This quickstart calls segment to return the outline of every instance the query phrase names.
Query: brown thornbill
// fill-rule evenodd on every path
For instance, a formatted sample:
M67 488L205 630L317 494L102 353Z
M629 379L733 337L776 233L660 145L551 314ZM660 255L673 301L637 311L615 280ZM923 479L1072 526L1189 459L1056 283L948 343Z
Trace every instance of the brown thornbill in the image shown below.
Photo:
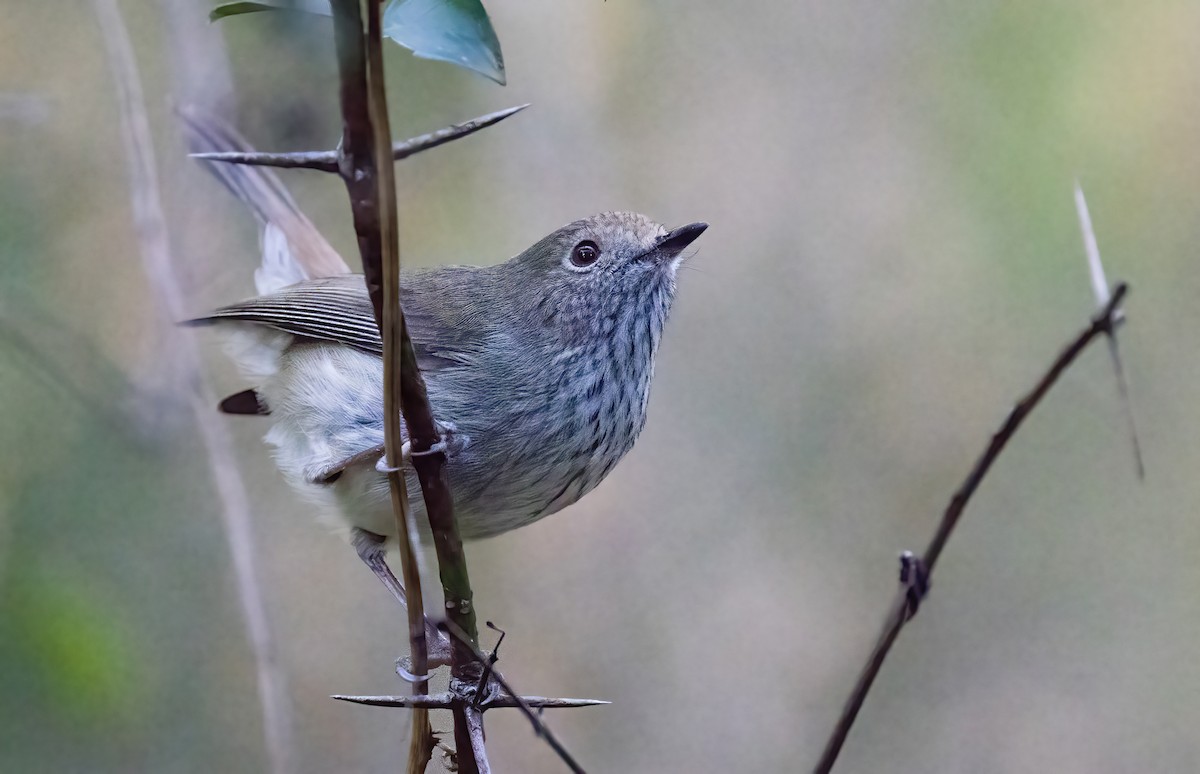
M450 266L402 274L401 304L435 414L442 430L457 520L464 538L483 538L528 524L570 505L599 484L631 447L644 425L655 356L672 303L684 251L708 226L699 222L670 230L640 214L610 211L560 227L505 263L486 267ZM256 273L257 297L227 306L189 322L215 326L225 334L229 353L254 388L222 402L227 412L269 414L267 439L286 478L295 488L319 502L335 522L353 528L360 550L395 534L383 463L381 340L361 275L314 276L312 255L322 267L340 261L268 169L222 164L213 171L255 211L263 225L263 265ZM236 137L192 120L200 149L237 149ZM417 524L427 524L421 499L413 498ZM416 476L406 465L412 492Z

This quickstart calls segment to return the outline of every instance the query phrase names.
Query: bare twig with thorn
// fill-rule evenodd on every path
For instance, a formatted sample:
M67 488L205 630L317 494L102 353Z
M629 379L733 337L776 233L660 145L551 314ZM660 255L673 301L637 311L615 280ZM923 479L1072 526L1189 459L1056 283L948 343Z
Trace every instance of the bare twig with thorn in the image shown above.
M498 651L507 633L497 627L490 621L484 622L488 628L499 632L500 635L492 651L488 656L476 687L475 697L473 705L476 710L480 709L484 698L487 685L495 664L499 658Z
M584 770L565 747L543 722L539 713L534 711L533 706L524 699L510 684L499 671L492 669L492 677L515 703L530 722L536 735L544 739L571 771L577 774L584 774ZM478 647L453 621L447 620L442 625L453 641L470 650L475 660L481 665L488 663L488 657Z
M1125 418L1139 480L1144 480L1145 472L1143 460L1128 383L1119 350L1116 334L1116 326L1125 320L1123 310L1117 309L1113 316L1114 327L1107 332L1109 350L1114 369L1120 401ZM1096 304L1099 309L1108 303L1110 293L1086 200L1080 184L1076 181L1074 190L1076 206Z
M455 623L448 620L438 625L450 635L451 640L469 651L474 662L484 667L480 683L473 686L459 679L451 679L450 691L432 695L384 695L380 696L334 695L337 700L372 706L424 709L449 709L454 713L455 723L464 725L468 733L466 742L478 753L482 753L482 713L488 710L499 708L519 708L531 723L537 736L543 738L572 772L583 773L583 769L544 723L540 715L544 709L573 708L606 705L611 702L594 699L556 698L520 695L494 666L498 658L496 649L491 654L484 654ZM488 682L493 679L501 687L499 692L487 690ZM497 648L506 634L491 622L487 622L488 627L501 632Z
M338 150L326 151L282 153L254 152L227 152L195 153L190 156L203 160L294 169L309 169L338 174ZM467 136L495 124L529 107L527 103L488 114L426 134L396 143L392 147L392 158L397 161Z
M1068 344L1035 385L1013 408L950 501L934 536L922 557L918 558L906 552L901 558L901 584L886 617L883 629L847 700L815 769L816 774L826 774L831 771L862 705L887 655L904 625L915 615L920 598L928 591L932 571L967 504L989 470L1023 422L1067 369L1095 338L1111 334L1120 306L1129 288L1123 283L1117 285L1111 296L1091 320L1090 324Z
M431 709L452 709L456 702L461 703L461 698L451 691L428 695L388 695L380 696L334 695L330 698L342 701L372 706L403 708L421 707ZM501 708L519 708L522 701L529 708L543 709L576 708L610 705L608 701L592 699L560 698L536 696L525 696L517 697L504 693L498 693L482 702L479 709L484 711Z

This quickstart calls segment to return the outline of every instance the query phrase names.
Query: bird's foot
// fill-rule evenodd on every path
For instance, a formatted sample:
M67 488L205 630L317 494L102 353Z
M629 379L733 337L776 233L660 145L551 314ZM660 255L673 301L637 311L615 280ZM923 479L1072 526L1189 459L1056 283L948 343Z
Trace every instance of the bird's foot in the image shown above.
M468 441L468 437L458 434L456 424L449 422L436 421L436 425L439 436L439 440L427 449L417 451L413 450L411 440L404 440L401 449L401 461L399 467L392 467L387 464L386 454L380 457L376 464L376 470L382 473L400 472L400 468L411 464L412 458L427 456L441 452L447 456L452 456L465 447Z

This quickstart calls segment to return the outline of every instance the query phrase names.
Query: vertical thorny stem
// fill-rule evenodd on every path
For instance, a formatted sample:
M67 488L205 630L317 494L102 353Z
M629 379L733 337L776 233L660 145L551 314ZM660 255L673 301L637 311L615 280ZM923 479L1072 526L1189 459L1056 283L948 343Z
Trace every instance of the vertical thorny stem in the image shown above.
M337 0L332 4L340 75L344 133L339 155L339 170L349 194L368 289L384 343L384 394L386 455L389 468L400 467L400 413L404 418L415 455L412 462L420 481L435 543L448 618L476 644L477 632L468 573L450 493L443 452L429 452L441 439L404 321L399 298L399 258L391 145L383 77L380 11L376 0L368 0L368 31L364 34L360 0ZM411 542L404 477L395 471L389 475L406 587L409 591L409 619L414 673L425 674L428 665L419 575ZM472 735L482 735L481 723L469 728L463 711L454 712L458 767L464 774L489 771L480 745L472 745ZM427 712L414 710L414 732L409 761L409 772L421 771L431 752ZM454 641L452 648L453 676L469 680L478 669L472 646ZM424 693L425 683L418 683L414 690Z
M390 141L383 142L384 162L378 158L379 134L387 132L386 101L382 99L381 70L368 66L359 0L341 0L333 6L339 67L342 81L341 99L344 122L339 168L350 195L356 231L368 285L384 345L383 393L385 448L390 494L395 516L404 585L409 592L407 609L413 671L422 676L428 669L421 584L409 524L411 517L405 478L399 470L401 464L400 389L399 328L399 259L393 166L389 158ZM414 709L412 715L408 768L410 774L423 772L432 752L431 731L427 709ZM427 682L414 683L413 693L425 694ZM378 14L378 4L371 1L370 5Z

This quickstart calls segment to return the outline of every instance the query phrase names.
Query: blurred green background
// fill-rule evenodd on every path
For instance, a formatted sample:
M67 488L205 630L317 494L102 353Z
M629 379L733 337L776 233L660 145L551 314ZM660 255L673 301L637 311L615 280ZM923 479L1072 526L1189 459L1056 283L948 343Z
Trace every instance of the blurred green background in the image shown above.
M508 88L388 46L394 133L404 137L527 100L533 108L480 135L399 164L402 254L409 265L501 261L563 223L605 209L637 209L669 224L707 220L660 353L649 423L637 447L597 491L561 515L468 549L479 612L509 631L500 668L527 693L610 698L613 707L551 713L551 724L588 769L600 772L789 771L813 765L893 595L897 551L923 548L947 499L1008 408L1093 310L1070 186L1083 182L1109 275L1132 283L1122 339L1149 475L1138 485L1105 349L1096 346L1063 378L984 483L938 568L932 595L887 662L844 751L839 771L1030 772L1186 771L1200 769L1200 575L1198 350L1200 205L1200 5L1183 1L791 2L490 0L488 7L505 51ZM175 357L182 336L202 341L206 379L220 392L244 387L209 335L169 326L154 305L138 254L112 77L89 3L8 1L0 30L0 666L0 771L262 771L266 766L255 678L207 459L182 396L192 384ZM170 106L195 98L223 108L262 149L331 148L337 137L336 79L328 21L266 14L207 25L205 0L124 1L155 134L160 179L187 308L197 312L250 294L257 249L253 220L185 156ZM402 692L391 661L405 650L403 616L346 545L327 533L283 486L260 440L263 422L211 415L233 433L252 502L261 576L290 697L298 771L395 771L403 764L404 712L340 705L328 694ZM557 761L516 713L488 713L491 758L498 771L559 771ZM284 178L315 222L356 262L344 191L334 178L299 171Z

